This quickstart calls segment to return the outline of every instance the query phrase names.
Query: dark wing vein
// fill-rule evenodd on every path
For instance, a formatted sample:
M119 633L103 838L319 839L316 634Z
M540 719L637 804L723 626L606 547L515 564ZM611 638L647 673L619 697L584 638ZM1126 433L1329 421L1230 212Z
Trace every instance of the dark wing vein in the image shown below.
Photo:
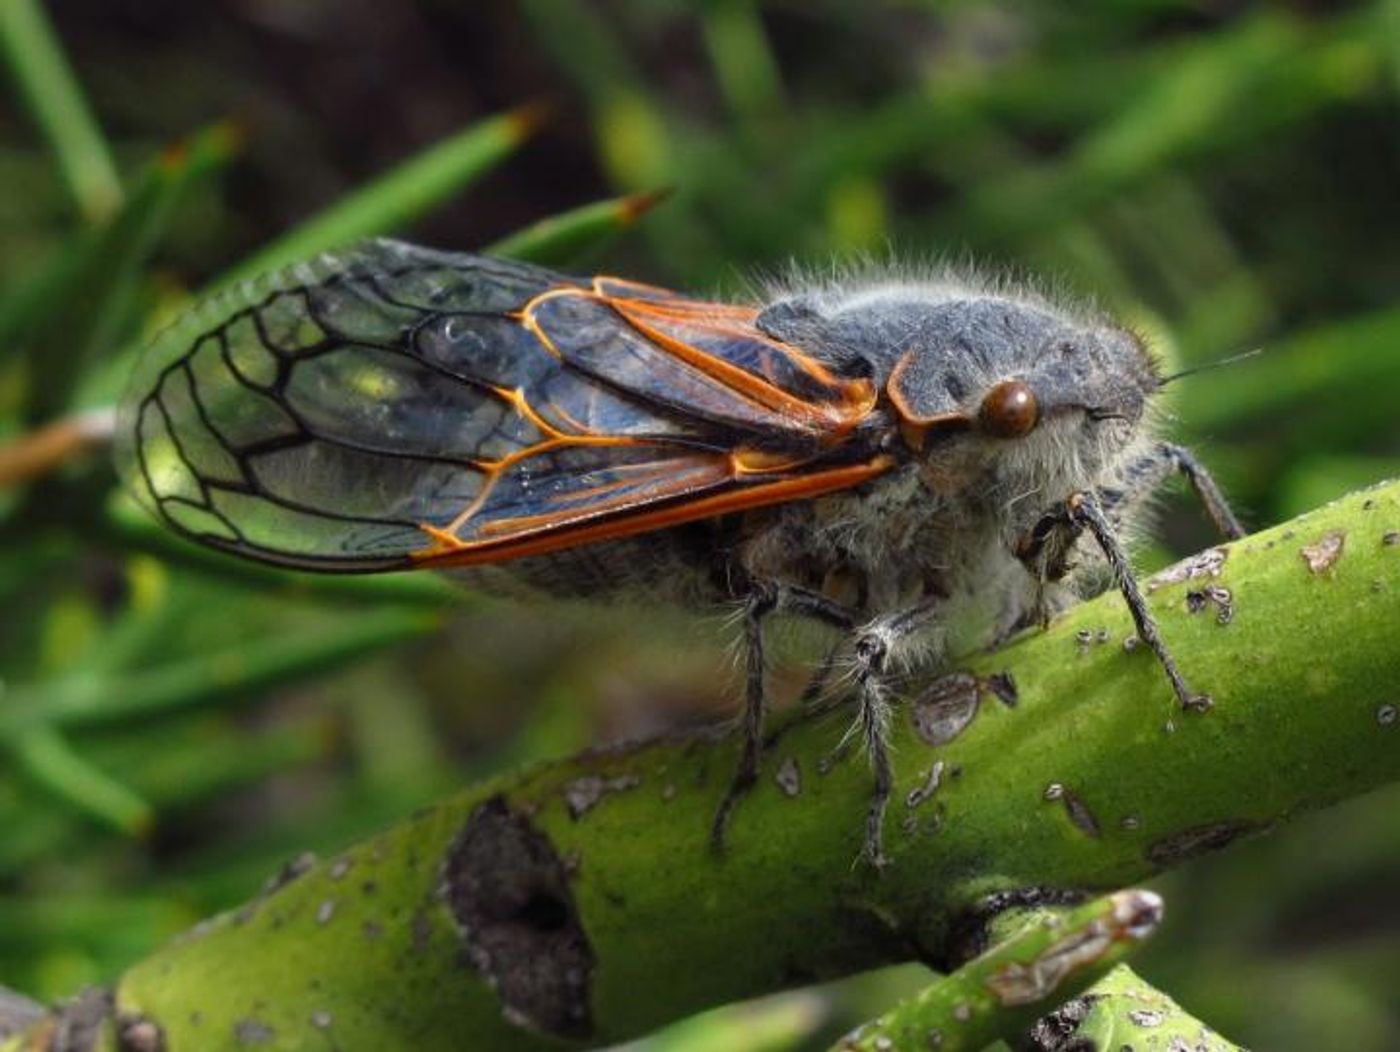
M815 375L801 356L751 332L742 309L666 300L662 289L632 300L613 300L593 286L525 265L380 241L291 268L206 301L158 337L138 366L123 406L118 441L118 466L146 505L176 530L205 543L269 561L317 569L384 570L478 547L509 558L514 540L555 533L562 547L579 524L626 517L644 509L762 482L736 451L785 449L796 465L835 446L860 417L859 398L830 377Z

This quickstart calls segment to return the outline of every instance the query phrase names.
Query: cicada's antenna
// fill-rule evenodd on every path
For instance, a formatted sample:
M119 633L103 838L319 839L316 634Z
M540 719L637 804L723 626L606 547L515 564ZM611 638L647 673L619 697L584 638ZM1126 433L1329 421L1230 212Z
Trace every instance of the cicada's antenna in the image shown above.
M1190 367L1172 374L1160 380L1159 386L1164 386L1177 380L1200 373L1235 364L1258 356L1264 353L1264 348L1261 347L1220 359Z

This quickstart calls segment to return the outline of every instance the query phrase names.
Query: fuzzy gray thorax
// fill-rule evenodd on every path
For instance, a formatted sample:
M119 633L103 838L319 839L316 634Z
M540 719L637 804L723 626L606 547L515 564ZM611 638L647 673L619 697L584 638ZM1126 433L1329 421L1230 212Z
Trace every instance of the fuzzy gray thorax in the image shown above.
M776 509L771 525L751 537L740 556L748 570L757 575L832 591L832 579L845 578L846 598L873 616L929 599L946 600L938 623L959 628L954 649L986 644L1048 599L1042 585L1015 556L1016 543L1041 517L1077 492L1111 483L1144 442L1146 404L1158 384L1151 363L1136 337L1102 320L1056 311L1035 298L988 294L946 283L923 286L897 285L845 292L800 295L777 301L759 320L770 334L814 353L844 372L869 374L880 389L891 436L912 422L923 430L903 429L902 467L857 492L835 494L807 504ZM1030 432L1014 438L996 437L979 427L979 407L990 389L1007 379L1024 383L1033 393L1041 417Z

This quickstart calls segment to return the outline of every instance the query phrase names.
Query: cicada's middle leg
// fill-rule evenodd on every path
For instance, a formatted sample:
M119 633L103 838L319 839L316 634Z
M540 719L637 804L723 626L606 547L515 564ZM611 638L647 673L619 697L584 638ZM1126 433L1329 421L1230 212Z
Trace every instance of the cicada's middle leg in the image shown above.
M889 752L889 724L893 695L889 666L898 649L936 620L943 599L930 599L893 614L882 616L866 625L855 634L853 648L858 710L852 734L859 733L865 745L875 781L867 812L862 857L875 870L883 868L887 861L883 849L883 824L893 785L893 772Z
M809 617L846 632L852 631L856 619L849 610L817 592L769 581L751 581L744 601L743 616L743 641L745 676L745 705L741 723L744 739L738 768L714 817L711 830L711 845L717 852L723 850L728 829L738 802L756 785L763 749L764 724L768 708L764 630L766 619L774 613L791 613Z

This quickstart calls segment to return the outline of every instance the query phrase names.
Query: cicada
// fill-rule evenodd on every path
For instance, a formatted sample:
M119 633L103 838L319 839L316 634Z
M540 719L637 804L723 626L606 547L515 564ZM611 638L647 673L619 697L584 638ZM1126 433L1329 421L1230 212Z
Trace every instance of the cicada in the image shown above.
M345 573L421 568L462 570L483 589L607 601L626 596L693 607L740 607L746 672L743 757L714 827L716 842L760 765L766 704L764 625L778 613L813 619L839 630L856 716L875 774L863 852L877 866L892 775L885 734L896 671L914 657L934 671L955 651L995 641L1042 619L1076 595L1077 564L1107 563L1129 603L1141 639L1156 653L1182 706L1202 709L1209 699L1188 689L1142 600L1118 534L1149 494L1173 473L1185 473L1226 535L1240 529L1210 477L1186 449L1153 439L1148 410L1163 381L1141 339L1106 316L952 272L858 275L776 289L760 303L719 303L613 277L573 278L530 265L380 240L291 267L207 300L156 338L136 370L118 425L119 469L149 510L180 535L235 555L301 569Z

